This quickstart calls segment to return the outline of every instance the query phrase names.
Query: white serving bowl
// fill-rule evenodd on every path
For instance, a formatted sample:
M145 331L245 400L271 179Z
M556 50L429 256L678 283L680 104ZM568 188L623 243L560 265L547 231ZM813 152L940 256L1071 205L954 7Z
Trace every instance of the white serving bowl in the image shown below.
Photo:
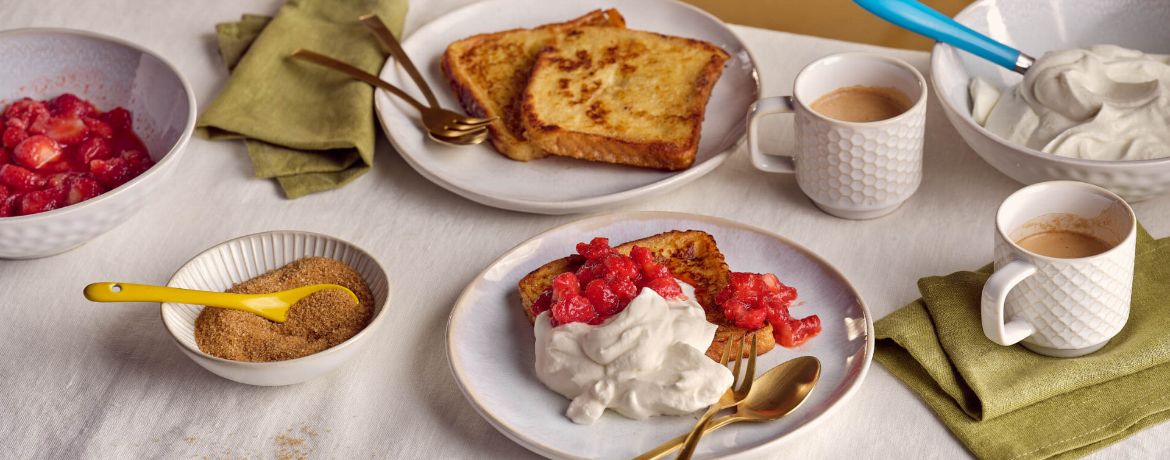
M977 124L970 115L968 84L972 77L982 77L1001 88L1013 86L1021 80L1022 76L945 44L936 44L932 53L931 66L932 82L946 115L962 137L984 160L1001 172L1024 184L1053 180L1068 179L1092 183L1109 189L1131 202L1146 199L1170 190L1170 158L1135 161L1107 161L1066 158L1009 143ZM1140 0L1068 0L1058 1L1012 0L977 0L954 17L958 22L1036 57L1050 50L1084 47L1096 44L1114 44L1151 53L1170 54L1170 2L1152 2Z
M202 367L224 378L246 384L264 386L290 385L310 380L334 370L358 353L385 320L389 294L388 276L376 259L358 247L339 239L324 235L297 231L270 231L241 237L222 243L203 252L182 266L166 285L171 287L212 291L224 291L233 285L306 257L319 256L342 261L354 268L368 284L374 297L375 309L370 323L356 335L335 346L314 354L292 360L269 362L244 362L219 358L200 351L194 337L195 320L204 307L198 305L161 303L161 314L164 325L174 338L181 351Z
M155 189L171 175L192 132L196 116L196 102L189 85L173 66L156 54L129 42L88 32L60 29L20 29L0 32L0 56L4 57L4 69L0 74L0 108L22 97L44 100L68 92L90 101L104 111L120 106L132 111L134 129L148 148L156 164L138 177L93 199L48 212L26 216L0 218L0 258L38 258L61 253L79 246L127 220L142 207Z

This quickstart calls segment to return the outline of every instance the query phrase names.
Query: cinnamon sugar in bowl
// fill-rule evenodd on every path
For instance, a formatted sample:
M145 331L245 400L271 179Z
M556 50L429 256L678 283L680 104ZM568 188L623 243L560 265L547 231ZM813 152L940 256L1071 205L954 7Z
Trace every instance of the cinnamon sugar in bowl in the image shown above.
M171 287L223 292L253 279L298 262L302 270L311 271L335 265L328 262L339 261L358 275L369 289L361 296L369 304L354 312L344 312L336 318L354 317L338 323L340 336L336 335L312 333L306 338L297 324L290 328L275 327L258 337L246 338L252 340L268 338L300 341L297 353L286 355L265 352L263 360L245 354L215 353L232 359L216 356L201 350L196 335L196 323L205 307L197 305L162 303L161 310L163 322L174 338L181 351L202 367L222 377L245 384L268 386L286 385L304 382L332 371L357 354L385 319L389 296L389 286L386 272L372 256L350 243L325 235L295 231L272 231L237 238L208 249L181 267L167 284ZM279 334L302 335L298 337L286 337ZM318 314L305 309L306 315ZM314 256L331 260L313 260Z

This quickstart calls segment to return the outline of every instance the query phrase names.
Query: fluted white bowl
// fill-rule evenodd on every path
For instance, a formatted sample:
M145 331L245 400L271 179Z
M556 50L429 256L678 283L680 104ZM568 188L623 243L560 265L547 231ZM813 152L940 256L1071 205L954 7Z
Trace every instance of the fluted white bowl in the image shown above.
M1007 176L1026 184L1055 180L1074 180L1091 183L1107 188L1132 202L1149 198L1170 191L1170 158L1134 161L1108 161L1067 158L1016 145L1000 138L976 123L971 116L968 83L972 77L982 77L1003 89L1021 81L1021 76L945 44L936 44L933 49L931 63L932 83L947 117L962 137L982 159ZM1170 3L1139 0L1071 0L1046 2L1030 0L977 0L954 17L956 21L1036 57L1050 50L1084 47L1096 44L1114 44L1151 53L1170 54Z
M54 255L75 248L123 223L144 206L157 187L168 181L192 132L196 116L195 98L188 84L173 66L161 57L137 45L118 39L89 32L63 29L19 29L0 32L0 54L4 59L4 70L0 72L0 108L22 97L44 100L68 92L93 102L101 111L121 106L131 111L136 132L148 148L156 164L138 177L93 199L48 212L26 216L0 218L0 258L34 258Z
M190 304L161 303L162 321L183 353L204 368L224 378L246 384L264 386L290 385L310 380L334 370L357 354L385 320L389 294L388 276L374 257L356 246L339 239L320 234L296 231L272 231L240 237L217 245L196 256L179 269L166 286L211 291L223 291L236 284L306 257L317 256L339 260L354 268L368 284L374 297L374 312L370 323L355 336L328 349L297 359L269 362L241 362L212 356L200 350L194 336L195 320L204 307Z

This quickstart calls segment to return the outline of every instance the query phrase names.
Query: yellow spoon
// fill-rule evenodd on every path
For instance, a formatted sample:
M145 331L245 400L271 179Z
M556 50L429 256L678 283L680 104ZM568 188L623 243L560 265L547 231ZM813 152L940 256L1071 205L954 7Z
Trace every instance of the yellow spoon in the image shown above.
M282 324L287 318L287 310L298 301L318 291L329 289L338 289L344 291L357 303L358 299L352 291L342 286L333 284L316 284L268 294L239 294L203 291L137 284L110 282L88 284L84 290L84 294L87 299L96 302L168 302L209 306L249 312Z

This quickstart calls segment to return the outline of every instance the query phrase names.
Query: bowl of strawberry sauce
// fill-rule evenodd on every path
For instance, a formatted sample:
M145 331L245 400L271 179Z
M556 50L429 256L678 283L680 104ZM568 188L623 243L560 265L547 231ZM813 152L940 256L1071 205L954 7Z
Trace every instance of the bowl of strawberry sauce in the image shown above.
M0 32L0 54L9 63L0 74L0 258L20 259L44 257L71 250L131 219L160 185L168 181L193 130L196 114L195 98L187 82L169 62L152 52L127 41L88 32L60 29L23 29Z

